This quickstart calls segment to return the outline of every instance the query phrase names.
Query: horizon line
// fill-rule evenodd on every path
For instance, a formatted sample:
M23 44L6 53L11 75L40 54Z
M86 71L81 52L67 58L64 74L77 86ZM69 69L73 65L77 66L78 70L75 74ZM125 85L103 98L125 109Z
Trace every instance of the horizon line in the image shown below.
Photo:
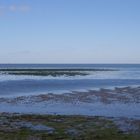
M105 64L115 64L119 65L117 64L122 65L127 65L140 64L140 63L0 63L0 65L3 64L7 65L12 64L10 65L18 64L16 65L20 64L18 65L23 64L27 64L28 65L32 64L37 65L35 64L39 65L37 64L47 65L45 64L52 65L62 65L60 64L64 65L62 64L67 65L73 65L82 64L87 65L91 64L89 65L100 64L98 65L102 64L100 65Z

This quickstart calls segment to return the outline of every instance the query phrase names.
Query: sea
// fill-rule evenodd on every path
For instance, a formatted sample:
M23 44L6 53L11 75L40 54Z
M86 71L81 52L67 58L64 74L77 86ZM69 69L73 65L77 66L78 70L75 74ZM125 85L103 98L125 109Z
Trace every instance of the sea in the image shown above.
M62 94L71 92L76 91L85 91L103 88L110 88L130 86L140 86L140 64L0 64L0 97L11 97L22 96L35 95L51 93L58 94ZM71 69L69 70L76 69L88 69L111 69L111 71L86 71L90 74L86 75L66 76L65 75L53 77L54 76L44 76L22 75L11 75L3 72L2 69L18 69L31 69Z

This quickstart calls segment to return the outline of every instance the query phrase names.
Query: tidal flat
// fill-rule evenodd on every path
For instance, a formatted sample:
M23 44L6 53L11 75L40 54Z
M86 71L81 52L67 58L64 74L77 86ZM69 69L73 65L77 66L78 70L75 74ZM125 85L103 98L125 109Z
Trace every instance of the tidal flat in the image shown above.
M0 86L1 90L0 105L0 140L72 140L140 140L140 100L139 71L135 72L128 69L128 72L117 67L108 68L82 69L78 68L74 69L45 69L47 68L39 69L26 69L21 68L19 69L13 68L0 70L1 81ZM57 91L66 89L63 93ZM55 88L57 92L54 91Z
M139 108L140 102L140 86L136 87L117 87L113 89L109 89L91 90L87 92L78 92L74 91L71 93L67 93L59 95L50 93L42 95L32 96L24 96L13 98L0 98L0 109L2 113L0 115L0 140L59 140L57 139L64 140L140 140L140 113Z
M0 116L0 140L59 140L94 140L139 140L140 138L140 121L138 120L129 119L123 118L110 118L95 116L88 116L72 115L66 116L68 115L37 115L31 114L27 115L23 114L17 114L1 113Z

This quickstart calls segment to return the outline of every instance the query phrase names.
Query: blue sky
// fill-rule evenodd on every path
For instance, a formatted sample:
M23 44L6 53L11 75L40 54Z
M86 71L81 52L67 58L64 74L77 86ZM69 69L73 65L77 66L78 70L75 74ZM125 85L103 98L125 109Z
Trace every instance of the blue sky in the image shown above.
M0 0L0 63L140 63L140 0Z

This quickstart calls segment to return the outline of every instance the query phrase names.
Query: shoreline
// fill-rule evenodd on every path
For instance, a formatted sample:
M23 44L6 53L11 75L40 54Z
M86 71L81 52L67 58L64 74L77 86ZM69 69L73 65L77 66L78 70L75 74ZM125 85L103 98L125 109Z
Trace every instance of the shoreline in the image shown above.
M72 93L56 94L52 94L52 93L33 96L22 96L15 98L0 98L0 112L20 113L29 114L47 114L68 115L83 115L96 116L117 117L125 117L139 119L140 117L140 110L139 112L140 104L140 86L136 86L138 87L117 87L113 89L88 90L90 91L87 92L79 92L73 91Z

